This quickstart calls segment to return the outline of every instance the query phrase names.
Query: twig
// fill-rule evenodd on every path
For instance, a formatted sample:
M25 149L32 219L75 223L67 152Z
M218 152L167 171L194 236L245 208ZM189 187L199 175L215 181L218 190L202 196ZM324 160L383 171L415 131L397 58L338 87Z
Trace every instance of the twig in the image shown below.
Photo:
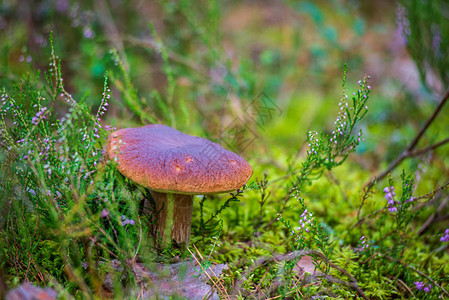
M363 188L363 192L362 199L360 206L358 210L357 216L357 220L360 220L360 214L365 202L370 196L373 192L372 189L374 186L376 182L376 181L374 178L367 186Z
M263 292L263 291L260 287L260 286L265 278L265 277L267 273L267 269L257 285L254 285L254 288L258 291L259 295L262 294L263 294L263 295L265 299L269 297Z
M218 286L219 284L221 289L217 289L222 292L222 295L223 299L230 299L229 295L227 293L226 289L225 289L217 275L213 272L212 268L209 267L209 268L214 276L217 278L217 282L215 282L215 281L204 268L201 263L192 251L188 248L187 249L192 256L209 279L210 280L213 282L214 286L218 288ZM202 256L198 249L194 246L195 249L202 259Z
M414 271L422 276L427 278L430 281L436 286L440 288L445 294L449 296L449 293L440 285L434 280L430 277L421 271L410 265L402 261L389 256L381 253L379 253L379 255L392 261L399 263L408 268Z
M135 260L139 252L141 246L143 233L141 220L139 216L138 218L139 230L140 230L139 237L139 241L135 251L134 255L132 259Z
M428 218L417 232L418 235L420 235L427 229L430 224L432 224L435 219L443 209L449 201L449 197L446 197L441 203L436 211Z
M445 220L449 218L449 215L443 215L445 216L441 216L435 219L435 222L439 222Z
M435 190L431 192L421 196L415 198L415 200L428 199L427 201L421 203L416 205L413 209L416 211L420 210L423 206L427 205L433 200L437 193L448 188L449 188L449 182L448 182L443 185ZM366 221L365 220L370 218L380 213L381 213L387 209L388 208L384 207L382 208L377 210L359 219L356 224L355 224L350 228L353 229L361 224Z
M129 66L126 60L126 55L125 55L123 39L122 40L121 35L112 17L109 7L108 2L104 0L99 1L94 1L96 11L98 12L98 18L103 29L109 41L113 42L113 46L117 49L120 54L123 61L125 70L129 72Z
M429 257L435 253L437 253L443 251L444 251L449 248L449 245L445 243L446 244L444 244L441 246L433 250L429 253Z
M250 270L252 270L265 263L272 261L278 261L291 260L301 256L308 255L316 255L330 266L349 278L351 282L345 282L324 273L320 273L317 277L323 277L330 281L350 287L359 293L362 298L368 299L364 292L358 286L356 279L344 269L331 262L324 254L318 251L314 250L298 250L285 254L275 255L271 257L263 258L260 259L255 262L252 268L248 268L245 273L248 274Z
M429 193L415 198L415 200L418 200L428 198L432 198L436 195L435 194L448 188L449 188L449 180L448 182L444 184L440 187L433 191Z
M292 279L294 286L295 286L294 291L296 291L296 293L299 299L303 299L304 297L304 296L301 292L297 285L301 280L304 276L304 275L303 273L302 278L298 278L298 280L296 282Z
M386 210L386 207L379 209L378 210L367 215L363 217L355 224L350 228L353 229L356 227L357 227L362 224L365 220L370 218Z
M277 299L282 297L282 295L277 295L277 296L265 299L266 300L272 300ZM285 296L295 293L295 291L291 290L293 291L289 291L285 293ZM312 285L316 285L316 282L312 283L304 285L304 287L307 287ZM303 297L303 295L301 299L305 298Z
M347 282L339 279L330 275L326 274L323 274L319 276L321 276L327 280L331 282L350 287L354 289L359 293L361 294L364 299L368 299L366 295L363 292L358 286L356 282Z
M405 159L414 156L422 154L426 152L434 149L444 144L449 142L449 138L446 139L428 147L417 151L413 151L421 138L425 132L438 115L442 108L449 98L449 89L441 99L439 104L434 111L420 131L415 137L405 150L393 161L385 171L379 174L376 178L378 180L382 179L394 169Z
M447 143L449 143L449 138L447 138L437 143L431 145L427 147L410 152L409 157L419 156L437 148Z
M414 294L407 284L405 284L402 280L398 278L399 279L397 279L400 284L401 282L401 285L405 287L414 298L415 298L415 295Z
M409 151L411 151L417 144L422 136L441 110L445 103L449 98L449 90L448 90L441 100L439 104L435 110L421 130L415 138L411 143L407 149Z
M206 78L210 77L208 73L207 69L196 63L172 51L168 50L167 53L169 59L177 63L184 65L202 76ZM153 39L148 38L142 39L131 36L127 36L123 38L127 42L136 46L147 48L150 48L158 52L160 47Z

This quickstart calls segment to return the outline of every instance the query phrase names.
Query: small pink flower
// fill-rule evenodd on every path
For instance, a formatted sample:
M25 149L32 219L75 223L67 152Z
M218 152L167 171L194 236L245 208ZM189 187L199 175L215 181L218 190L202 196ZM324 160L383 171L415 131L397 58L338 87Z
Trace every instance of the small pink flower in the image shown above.
M108 216L109 212L109 210L107 209L103 209L100 214L101 217L104 218Z

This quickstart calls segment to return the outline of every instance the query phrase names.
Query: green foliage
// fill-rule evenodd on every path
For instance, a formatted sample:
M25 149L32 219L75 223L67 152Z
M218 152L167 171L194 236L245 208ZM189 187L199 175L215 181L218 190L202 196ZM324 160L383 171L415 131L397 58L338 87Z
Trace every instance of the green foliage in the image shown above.
M121 94L124 101L126 105L132 112L138 116L142 124L149 123L155 123L155 119L151 115L150 111L147 106L144 100L138 96L136 89L132 83L130 79L129 75L125 68L124 62L120 59L119 55L115 49L112 49L110 52L115 65L118 69L118 75L115 75L115 72L111 72L112 81L117 89ZM119 76L122 76L120 81Z
M30 4L30 17L22 18L14 4L1 4L0 24L8 29L1 31L0 98L0 274L12 288L25 280L54 287L80 298L106 297L104 284L106 280L113 285L113 298L127 298L135 296L138 279L132 268L137 261L150 269L154 261L171 262L190 255L150 237L148 225L155 221L153 214L142 210L140 203L149 192L123 177L103 152L112 123L121 128L162 122L190 134L207 137L239 152L253 164L254 180L231 194L195 198L190 250L203 256L202 268L225 262L229 267L218 279L230 295L239 299L294 298L434 299L448 297L448 243L443 239L449 156L443 147L402 164L402 174L392 173L386 181L370 181L371 176L393 160L432 111L432 104L415 102L413 92L399 93L402 83L382 72L372 80L377 92L371 95L367 77L353 84L343 69L343 95L335 102L342 64L347 60L352 74L361 78L366 69L362 52L377 54L381 39L373 33L393 30L376 19L375 10L367 3L292 1L259 4L211 1L158 1L131 8L126 2L80 1L63 8L45 0ZM403 26L408 48L425 82L431 72L447 86L447 33L444 1L403 1L397 17ZM445 137L448 119L443 113L426 138L430 142ZM309 274L301 271L302 259L310 256L317 272ZM46 42L50 28L55 28L55 41ZM50 51L51 58L48 71L43 67ZM33 44L36 33L42 38L37 45ZM197 267L194 276L202 276L202 270ZM418 289L417 282L431 289Z
M109 91L106 76L101 104L93 116L83 99L76 101L65 89L61 73L60 63L55 54L51 43L52 56L49 71L46 75L47 83L41 83L38 77L27 77L12 86L11 91L3 89L1 114L2 118L2 167L4 171L1 181L4 208L2 225L2 261L5 267L14 267L9 275L45 282L52 277L61 282L71 277L73 283L70 289L80 289L86 296L104 273L93 269L93 264L112 256L123 260L133 256L137 249L140 224L122 226L123 217L136 218L137 209L133 202L122 200L132 198L117 183L115 168L106 162L102 154L102 150L108 127L99 124L108 107ZM89 288L86 282L86 268L91 277Z
M198 228L196 231L201 237L204 250L206 246L205 241L206 237L217 236L221 235L223 224L223 220L217 218L223 211L231 206L233 202L238 202L240 201L239 197L243 197L243 194L247 187L245 184L242 188L237 190L236 193L230 193L231 197L226 200L215 212L211 213L209 218L205 222L204 217L204 204L207 196L203 196L199 203L200 207L200 220ZM215 244L212 245L215 247Z
M449 8L446 1L440 0L428 2L426 1L412 0L414 1L401 1L401 5L398 9L398 17L397 21L404 37L407 42L407 47L410 54L413 58L420 72L421 80L427 87L436 88L435 83L435 79L440 80L439 84L446 88L449 83L449 55L445 49L449 49L449 18L447 14Z

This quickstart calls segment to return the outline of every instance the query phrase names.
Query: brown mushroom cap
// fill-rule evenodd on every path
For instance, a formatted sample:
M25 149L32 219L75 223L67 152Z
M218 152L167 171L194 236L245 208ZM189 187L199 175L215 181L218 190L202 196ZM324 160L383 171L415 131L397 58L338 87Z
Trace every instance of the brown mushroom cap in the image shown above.
M129 128L118 130L110 135L108 141L108 156L119 163L117 167L122 174L135 182L152 190L182 194L209 194L233 191L241 187L248 181L252 174L252 169L248 162L238 155L223 148L219 145L203 138L188 135L165 125L154 124L138 128Z

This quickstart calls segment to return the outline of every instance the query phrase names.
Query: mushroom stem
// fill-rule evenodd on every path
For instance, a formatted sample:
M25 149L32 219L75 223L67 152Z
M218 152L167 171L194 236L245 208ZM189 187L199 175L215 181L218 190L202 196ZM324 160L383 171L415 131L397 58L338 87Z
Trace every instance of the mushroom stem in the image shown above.
M182 248L186 247L189 243L191 228L191 223L193 208L193 195L189 195L168 193L163 193L152 191L150 192L156 204L157 211L161 210L157 217L157 230L162 238L163 242L166 244L173 240Z

